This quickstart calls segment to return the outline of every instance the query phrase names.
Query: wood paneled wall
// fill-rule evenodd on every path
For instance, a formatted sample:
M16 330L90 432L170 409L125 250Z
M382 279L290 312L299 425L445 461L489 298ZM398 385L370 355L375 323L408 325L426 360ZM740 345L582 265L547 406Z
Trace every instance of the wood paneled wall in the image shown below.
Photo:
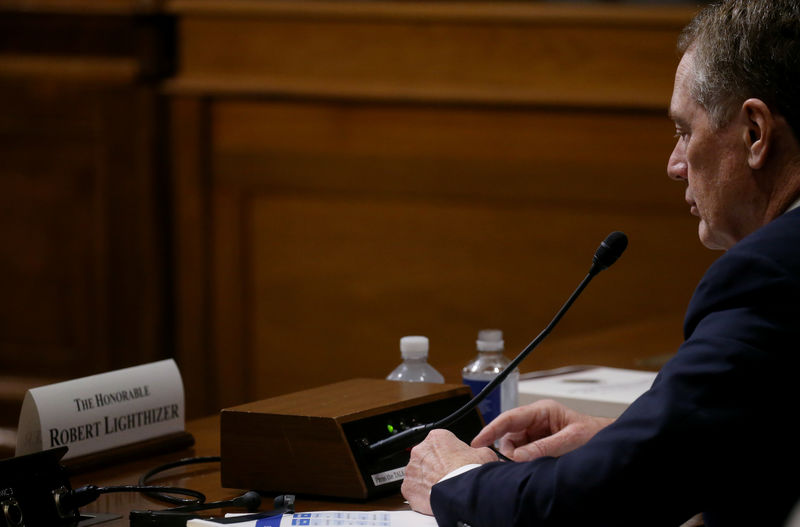
M16 426L21 400L26 388L156 360L171 354L171 310L168 293L167 221L166 199L159 120L159 97L155 81L163 72L164 46L169 22L129 2L97 1L92 7L33 1L23 7L6 1L0 5L0 247L0 426Z
M692 12L681 8L573 6L520 3L246 1L176 0L165 4L178 23L178 73L164 86L170 100L171 162L174 203L177 357L185 380L190 409L199 415L233 404L358 376L383 377L399 362L398 339L405 334L424 334L431 338L431 361L452 383L474 352L475 333L486 326L504 329L509 354L515 354L541 330L587 271L596 246L613 229L628 232L631 247L617 265L599 276L545 344L526 361L523 371L580 363L654 369L680 344L682 314L698 278L716 254L703 250L683 200L683 188L664 174L674 134L666 113L677 58L674 40Z
M674 40L693 12L685 8L504 2L440 2L264 0L33 0L0 2L0 274L0 426L13 425L25 387L175 356L183 373L190 415L213 413L225 406L353 377L384 377L399 361L398 338L411 333L431 337L431 361L452 383L473 353L476 331L489 326L504 329L510 356L537 335L587 271L596 246L612 229L628 232L631 247L617 265L599 276L548 340L523 364L523 371L580 363L655 369L680 345L682 314L698 278L717 254L702 249L683 200L683 188L664 174L674 134L666 113L677 58Z

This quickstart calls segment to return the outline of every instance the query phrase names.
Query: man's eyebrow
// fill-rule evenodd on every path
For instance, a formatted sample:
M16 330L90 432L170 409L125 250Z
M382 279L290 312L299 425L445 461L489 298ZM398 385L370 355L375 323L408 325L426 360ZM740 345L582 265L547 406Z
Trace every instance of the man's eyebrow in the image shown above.
M672 110L668 110L667 115L668 118L676 124L680 126L686 126L687 122L682 118L675 114Z

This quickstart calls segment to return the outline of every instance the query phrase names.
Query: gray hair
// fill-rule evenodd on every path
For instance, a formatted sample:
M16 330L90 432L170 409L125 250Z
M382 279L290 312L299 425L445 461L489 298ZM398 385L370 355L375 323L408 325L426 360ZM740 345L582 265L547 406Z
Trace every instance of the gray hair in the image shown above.
M695 72L691 93L695 100L708 111L715 126L720 127L728 123L743 102L749 98L758 98L765 102L773 112L780 114L787 120L796 138L800 140L800 0L724 0L710 5L702 10L683 31L679 39L678 48L681 53L693 52Z

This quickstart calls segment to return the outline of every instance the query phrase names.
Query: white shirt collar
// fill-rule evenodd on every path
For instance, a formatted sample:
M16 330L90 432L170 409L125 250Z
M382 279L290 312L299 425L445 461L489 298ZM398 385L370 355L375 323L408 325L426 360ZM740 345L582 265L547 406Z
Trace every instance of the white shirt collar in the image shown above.
M796 208L800 207L800 198L799 198L791 204L787 209L785 212L788 212Z

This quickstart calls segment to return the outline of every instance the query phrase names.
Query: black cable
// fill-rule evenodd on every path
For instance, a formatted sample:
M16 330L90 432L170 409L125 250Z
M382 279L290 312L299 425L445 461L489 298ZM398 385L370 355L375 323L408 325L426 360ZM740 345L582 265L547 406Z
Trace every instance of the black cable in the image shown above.
M202 492L182 487L149 484L148 480L155 475L170 469L193 464L212 462L218 462L222 459L218 456L207 456L203 457L186 458L158 466L148 471L140 477L138 485L125 485L102 487L94 485L88 485L74 489L56 493L55 498L57 508L64 513L75 510L98 499L100 495L110 493L133 492L141 492L150 497L184 507L197 507L212 508L216 503L205 503L206 497ZM190 498L180 498L172 495L179 495L190 496ZM248 505L256 501L253 499L247 499Z
M185 458L181 459L174 462L166 463L149 470L140 477L139 482L139 486L149 486L148 480L157 474L175 468L196 464L214 462L221 462L221 456L197 456L199 457ZM148 496L168 503L181 506L201 504L205 502L205 496L201 494L202 498L198 501L174 497L164 493L164 491L150 492L144 491Z
M79 488L60 492L55 494L56 505L60 511L65 512L71 511L93 502L98 499L100 495L109 493L130 492L139 492L158 491L161 493L182 494L195 497L195 500L182 500L186 502L203 504L205 501L205 495L198 491L180 487L143 485L126 485L103 487L99 487L95 485L87 485Z
M54 493L55 504L60 515L65 518L76 514L79 508L98 499L100 495L108 493L133 492L141 492L156 499L180 506L161 511L131 511L129 515L131 527L184 527L188 519L198 517L197 511L226 507L242 507L252 514L245 517L256 519L272 515L294 512L294 495L282 495L274 498L274 507L273 511L256 512L261 504L261 495L254 491L249 491L238 497L228 500L206 502L206 496L201 492L187 488L148 484L151 477L170 469L195 464L222 461L219 456L186 458L161 465L147 471L140 477L138 485L125 485L102 487L88 485L75 489L61 489ZM190 496L195 499L178 498L171 494ZM219 523L228 523L219 519Z
M500 461L508 462L512 462L514 461L510 458L501 453L497 448L493 446L489 446L488 448L494 452L497 456Z

